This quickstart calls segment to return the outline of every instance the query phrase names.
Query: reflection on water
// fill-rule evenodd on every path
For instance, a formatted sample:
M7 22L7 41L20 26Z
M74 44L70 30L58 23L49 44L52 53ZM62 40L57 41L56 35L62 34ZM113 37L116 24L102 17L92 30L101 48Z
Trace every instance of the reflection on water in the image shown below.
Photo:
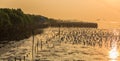
M31 52L32 39L33 41L32 37L28 40L23 43L21 44L23 45L18 46L13 49L12 49L6 53L0 56L1 60L0 61L4 61L1 59L5 59L9 60L9 58L15 60L15 57L23 59L21 60L24 61L31 61L35 58L36 61L120 61L119 53L120 49L120 29L118 32L117 30L111 31L113 30L109 31L102 32L98 30L94 31L93 30L87 31L90 29L86 30L80 29L81 30L76 29L72 30L67 30L61 29L60 35L58 35L58 29L53 30L53 28L51 32L51 30L46 30L47 32L44 31L44 33L39 35L36 35L34 38L34 40L35 42L33 51L36 52L33 54L34 56L34 58L32 58L32 51ZM24 56L25 58L25 59L23 58Z
M116 40L113 40L112 47L110 51L109 52L109 57L111 60L109 61L117 61L119 54L117 47L117 43ZM116 30L112 31L114 32L114 35L119 35L119 34Z
M109 60L112 61L118 61L115 59L111 59L113 60Z
M116 43L115 45L109 52L109 57L111 60L112 61L117 61L117 57L119 56L119 52L118 54Z

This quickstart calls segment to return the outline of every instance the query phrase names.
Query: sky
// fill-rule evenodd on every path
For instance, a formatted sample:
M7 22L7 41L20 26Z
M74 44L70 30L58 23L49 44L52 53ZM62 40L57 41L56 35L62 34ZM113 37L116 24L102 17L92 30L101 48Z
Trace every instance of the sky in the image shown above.
M120 20L120 0L0 0L0 8L21 8L24 12L25 13L41 15L51 18L60 19L69 20L84 21L93 22L97 22L100 26L98 27L102 28L106 27L107 28L118 28L120 25L119 26Z

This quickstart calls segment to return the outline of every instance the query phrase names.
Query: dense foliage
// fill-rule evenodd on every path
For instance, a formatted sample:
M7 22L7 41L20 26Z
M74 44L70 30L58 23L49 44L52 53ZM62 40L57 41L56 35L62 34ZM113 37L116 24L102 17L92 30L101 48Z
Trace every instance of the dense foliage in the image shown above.
M3 8L5 9L0 9L0 38L1 42L3 40L20 40L20 39L29 37L31 33L30 33L33 28L34 27L32 27L34 23L33 24L33 20L29 17L31 16L24 14L22 10L20 9L11 9Z
M0 41L7 40L7 41L10 40L8 41L15 40L19 40L30 37L32 35L32 31L34 31L34 34L38 34L42 32L41 30L37 31L38 30L35 30L39 28L40 30L41 24L42 26L43 25L42 27L42 28L45 27L43 28L48 27L44 25L43 24L44 24L48 23L46 24L57 21L53 19L50 19L46 17L40 15L36 15L24 14L22 10L20 9L13 9L5 8L1 8L0 11Z
M49 26L54 27L88 27L97 28L97 23L85 23L81 22L75 23L77 22L68 22L60 21L62 20L57 21L54 19L45 17L40 15L36 15L24 14L22 10L20 9L13 9L5 8L1 8L0 11L0 41L7 40L7 41L10 40L8 41L15 40L19 40L30 37L32 34L31 34L33 30L35 33L36 34L38 34L42 32L43 31L38 30L40 31L35 31L38 29L49 27Z
M25 26L31 23L32 23L32 21L29 16L24 14L21 9L0 9L0 27L11 26L16 26L14 25L19 26Z

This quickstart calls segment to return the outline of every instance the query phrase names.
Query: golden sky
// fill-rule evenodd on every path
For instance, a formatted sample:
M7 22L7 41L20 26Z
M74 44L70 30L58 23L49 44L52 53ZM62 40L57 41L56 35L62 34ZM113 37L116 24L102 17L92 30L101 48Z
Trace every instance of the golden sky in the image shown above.
M102 26L100 27L104 26L103 27L105 26L103 25L108 23L110 24L105 27L109 26L108 27L114 26L113 27L119 27L120 25L119 26L120 14L120 0L0 0L0 8L20 8L26 13L37 14L52 18L61 19L67 19L65 20L71 19L83 21L96 22L97 22ZM112 24L114 25L111 25ZM117 23L117 26L116 25Z

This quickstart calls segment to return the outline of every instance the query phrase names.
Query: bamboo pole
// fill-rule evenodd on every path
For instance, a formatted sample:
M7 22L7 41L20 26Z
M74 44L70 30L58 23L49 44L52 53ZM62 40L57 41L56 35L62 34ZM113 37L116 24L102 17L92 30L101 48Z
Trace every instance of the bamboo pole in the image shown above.
M32 42L32 61L34 61L34 31L32 30L33 39Z

